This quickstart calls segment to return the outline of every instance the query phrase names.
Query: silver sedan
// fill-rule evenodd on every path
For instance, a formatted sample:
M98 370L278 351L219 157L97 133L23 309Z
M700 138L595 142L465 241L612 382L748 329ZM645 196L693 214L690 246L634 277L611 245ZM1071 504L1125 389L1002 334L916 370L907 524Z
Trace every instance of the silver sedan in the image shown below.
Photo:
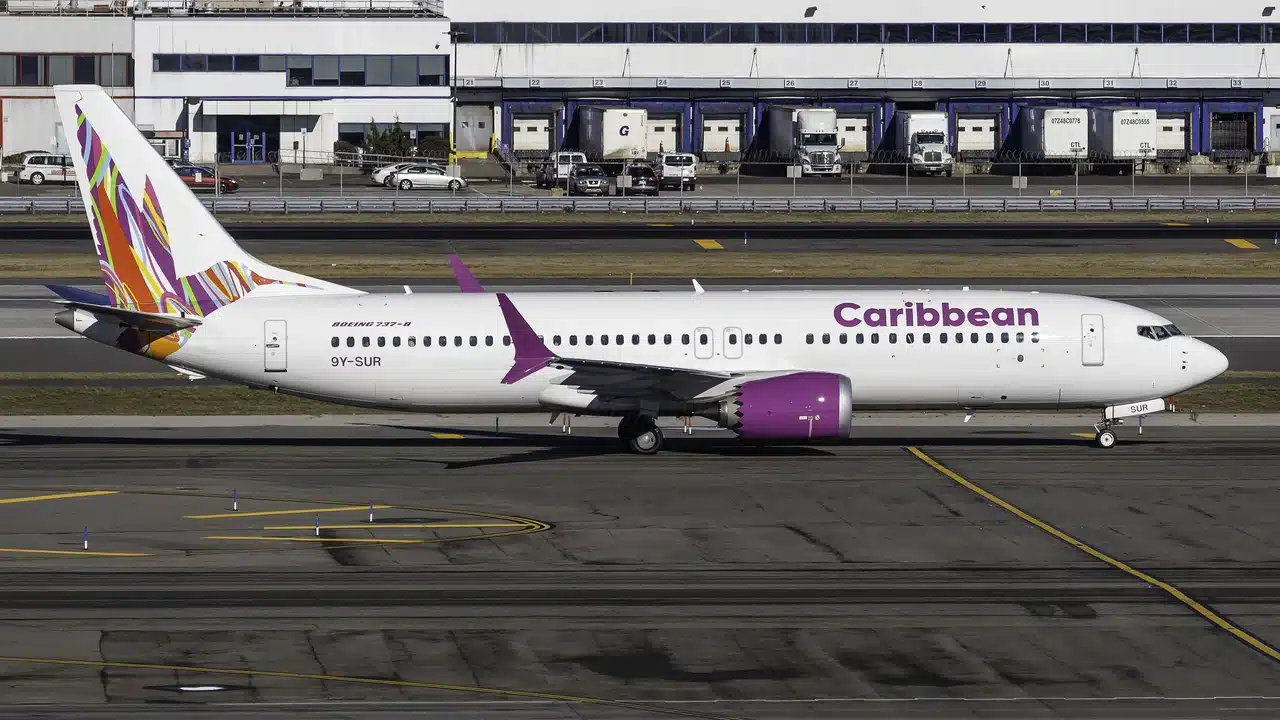
M462 177L447 174L443 168L431 166L414 166L395 173L394 177L396 185L402 190L423 189L439 189L458 190L466 187L467 183Z

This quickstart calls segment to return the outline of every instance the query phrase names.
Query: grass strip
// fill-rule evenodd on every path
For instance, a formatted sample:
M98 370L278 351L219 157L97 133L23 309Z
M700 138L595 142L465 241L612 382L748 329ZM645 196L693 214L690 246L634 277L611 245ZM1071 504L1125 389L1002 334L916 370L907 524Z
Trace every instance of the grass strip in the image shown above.
M466 261L482 282L486 277L563 279L614 278L658 279L663 278L774 279L839 278L1065 278L1100 279L1140 277L1150 279L1196 278L1207 279L1280 277L1280 253L1232 251L1224 242L1222 252L1152 254L1146 253L1035 253L1009 254L813 252L701 251L690 241L690 252L584 252L541 254L466 254ZM414 254L263 254L260 259L276 266L315 277L370 278L447 278L452 276L445 256ZM0 255L0 278L41 280L49 278L100 279L97 257L87 251L83 253L36 253Z
M250 224L314 224L318 226L358 223L451 225L456 224L489 223L545 225L604 224L631 225L689 223L691 218L705 223L728 224L803 224L946 223L994 224L1039 222L1046 223L1163 223L1200 224L1216 222L1280 222L1280 211L1267 210L1247 211L1200 212L1128 211L1121 212L1089 211L932 212L928 211L894 212L700 212L696 213L586 212L555 211L499 213L492 212L307 213L219 213L219 220L227 225ZM85 224L85 214L74 212L41 214L0 214L0 223Z
M95 387L69 384L62 386L0 386L0 415L155 415L178 416L218 415L302 415L345 414L356 415L387 412L331 404L236 386L211 386L194 383L188 386L163 388ZM1223 379L1178 395L1175 400L1179 412L1254 413L1280 411L1280 373L1228 373ZM163 392L165 401L157 404L157 392Z

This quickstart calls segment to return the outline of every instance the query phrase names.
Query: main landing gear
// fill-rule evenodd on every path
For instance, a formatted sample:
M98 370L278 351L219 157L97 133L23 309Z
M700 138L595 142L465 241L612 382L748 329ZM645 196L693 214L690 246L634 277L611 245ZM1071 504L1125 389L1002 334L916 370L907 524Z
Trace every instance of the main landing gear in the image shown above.
M655 454L661 449L663 442L663 433L656 423L656 418L643 415L629 415L623 417L618 427L618 436L628 451L638 454Z

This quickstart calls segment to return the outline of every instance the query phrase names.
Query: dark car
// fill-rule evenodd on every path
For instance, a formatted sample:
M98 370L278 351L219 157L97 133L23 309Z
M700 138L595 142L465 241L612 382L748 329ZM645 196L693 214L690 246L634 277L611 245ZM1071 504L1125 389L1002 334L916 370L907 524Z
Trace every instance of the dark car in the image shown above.
M617 195L633 195L640 194L657 196L659 192L659 179L653 168L646 165L634 165L627 168L624 172L624 176L630 177L631 188L621 187L617 188Z
M609 185L609 180L603 169L597 165L582 165L574 167L569 178L568 195L596 195L603 196L607 194Z
M240 185L239 181L233 178L218 175L213 168L194 166L175 167L175 172L193 192L206 192L215 191L220 189L221 193L228 194L236 192Z

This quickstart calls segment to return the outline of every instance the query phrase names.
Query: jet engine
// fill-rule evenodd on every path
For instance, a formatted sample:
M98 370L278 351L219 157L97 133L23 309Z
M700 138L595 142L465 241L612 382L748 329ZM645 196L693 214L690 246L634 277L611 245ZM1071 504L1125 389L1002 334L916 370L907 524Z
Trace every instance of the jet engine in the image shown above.
M819 372L803 372L793 374L744 382L733 396L721 402L718 421L721 426L735 431L740 438L755 440L808 440L826 438L849 438L852 430L852 384L850 378L839 374Z

